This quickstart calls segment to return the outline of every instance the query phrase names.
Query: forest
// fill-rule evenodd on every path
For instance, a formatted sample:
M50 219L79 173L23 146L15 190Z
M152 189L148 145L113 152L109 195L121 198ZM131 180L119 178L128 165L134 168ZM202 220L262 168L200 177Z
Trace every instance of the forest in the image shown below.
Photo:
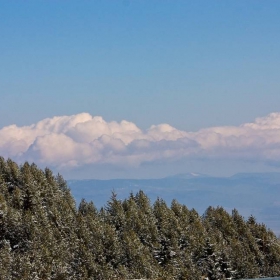
M0 279L51 279L55 280L82 279L186 279L194 280L203 279L235 279L280 276L280 240L263 224L258 223L252 215L246 220L234 208L230 214L221 207L209 207L201 217L195 209L188 209L187 205L180 204L175 200L169 205L159 197L153 204L143 191L132 193L124 200L119 200L114 191L105 206L98 210L92 201L88 202L84 199L77 205L66 182L60 174L54 175L49 168L41 169L31 162L19 165L10 159L6 160L0 156Z

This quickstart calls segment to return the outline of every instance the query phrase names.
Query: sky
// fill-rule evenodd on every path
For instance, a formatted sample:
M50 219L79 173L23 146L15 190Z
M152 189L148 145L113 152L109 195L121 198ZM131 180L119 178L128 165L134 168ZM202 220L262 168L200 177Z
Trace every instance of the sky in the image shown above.
M40 167L48 166L69 178L155 178L185 172L197 172L227 177L237 172L278 172L280 165L280 36L280 2L271 0L225 1L136 0L56 1L0 1L0 154L21 163L27 160L36 162Z

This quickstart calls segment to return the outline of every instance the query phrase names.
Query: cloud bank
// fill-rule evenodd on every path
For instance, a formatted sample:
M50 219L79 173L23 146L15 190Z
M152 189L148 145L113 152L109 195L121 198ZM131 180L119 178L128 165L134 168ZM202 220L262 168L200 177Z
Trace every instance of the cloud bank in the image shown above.
M184 158L214 158L248 160L256 160L266 162L280 163L280 113L272 113L267 116L258 118L253 123L245 123L239 126L212 127L193 132L179 130L167 124L153 125L145 131L141 130L133 123L124 120L120 122L107 122L100 116L93 117L88 112L70 116L59 116L45 119L33 125L20 127L15 125L3 127L0 131L0 155L22 162L26 160L54 167L59 169L80 167L89 164L105 164L137 166L145 162L174 161Z

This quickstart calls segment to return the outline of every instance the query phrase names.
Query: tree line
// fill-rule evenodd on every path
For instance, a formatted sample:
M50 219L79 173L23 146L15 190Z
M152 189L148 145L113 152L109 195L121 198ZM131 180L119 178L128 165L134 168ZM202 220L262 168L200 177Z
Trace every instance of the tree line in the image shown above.
M253 216L245 220L235 208L230 214L221 207L209 207L201 217L195 209L190 209L174 200L169 207L160 197L153 204L142 190L121 201L114 192L103 208L97 209L92 202L88 202L84 199L77 205L66 182L61 175L54 175L50 169L41 170L34 164L25 163L19 166L14 161L0 157L0 279L10 280L17 279L52 279L57 280L82 279L188 279L192 280L205 279L238 279L280 275L280 242L272 231L263 224L258 223Z

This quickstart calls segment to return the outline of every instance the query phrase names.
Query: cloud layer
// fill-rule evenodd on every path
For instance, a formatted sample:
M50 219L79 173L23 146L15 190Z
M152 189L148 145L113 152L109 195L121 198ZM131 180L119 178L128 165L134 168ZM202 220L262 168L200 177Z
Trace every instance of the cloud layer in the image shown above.
M107 122L98 116L93 117L88 112L75 115L69 116L61 116L45 119L33 125L20 127L13 125L4 127L0 131L0 154L5 157L10 157L21 162L27 160L58 168L73 168L89 164L99 164L130 165L137 166L145 162L168 161L174 161L184 158L218 158L248 160L257 160L267 162L280 163L280 113L272 113L265 117L258 118L253 122L235 126L212 127L193 132L181 131L167 124L153 125L144 132L133 123L128 121L114 122Z

